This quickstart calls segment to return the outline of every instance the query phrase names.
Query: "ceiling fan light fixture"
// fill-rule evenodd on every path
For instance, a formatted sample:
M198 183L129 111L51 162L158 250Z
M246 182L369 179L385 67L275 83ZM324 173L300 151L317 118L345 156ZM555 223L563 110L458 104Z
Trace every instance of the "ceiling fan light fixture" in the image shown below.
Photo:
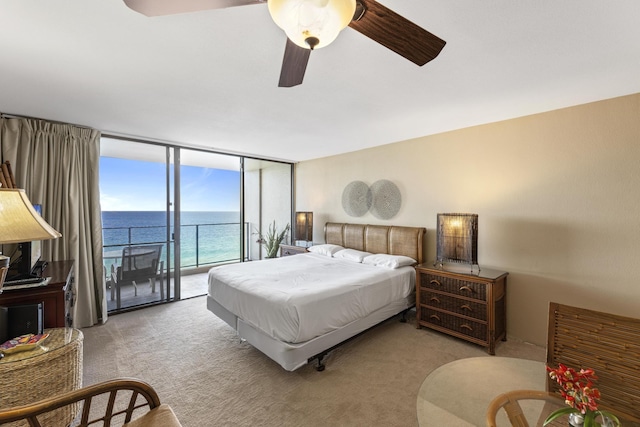
M356 6L356 0L268 0L267 4L271 17L278 26L283 29L290 40L300 47L308 49L316 49L326 46L335 40L341 30L345 28L353 18Z

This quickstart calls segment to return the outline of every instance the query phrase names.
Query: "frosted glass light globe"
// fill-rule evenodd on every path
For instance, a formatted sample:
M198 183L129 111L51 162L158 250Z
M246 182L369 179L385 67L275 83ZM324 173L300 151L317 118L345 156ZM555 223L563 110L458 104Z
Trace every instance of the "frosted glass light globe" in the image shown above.
M355 0L268 0L268 8L272 18L279 27L284 30L288 38L298 46L309 49L322 48L335 40L340 31L346 27L352 19L355 11Z

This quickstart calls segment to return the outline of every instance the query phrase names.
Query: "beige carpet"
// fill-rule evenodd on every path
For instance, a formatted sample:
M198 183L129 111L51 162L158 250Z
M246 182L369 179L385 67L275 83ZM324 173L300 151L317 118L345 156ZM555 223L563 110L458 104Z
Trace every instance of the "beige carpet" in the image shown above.
M240 341L233 330L207 310L204 296L192 299L112 316L106 324L84 329L84 384L88 385L111 378L126 376L140 378L150 383L158 392L162 402L170 404L185 427L236 426L417 426L416 397L424 379L433 370L446 363L462 358L488 356L483 348L433 331L415 328L415 318L410 318L408 323L400 323L397 318L391 319L335 350L326 358L327 369L318 373L311 364L289 373L245 342ZM543 348L511 340L498 343L496 351L498 356L517 357L543 361L546 354Z

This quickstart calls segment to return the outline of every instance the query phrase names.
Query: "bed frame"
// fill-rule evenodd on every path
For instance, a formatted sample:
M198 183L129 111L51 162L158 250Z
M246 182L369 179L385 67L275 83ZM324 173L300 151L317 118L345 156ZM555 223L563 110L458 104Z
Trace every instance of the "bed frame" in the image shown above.
M315 360L317 361L316 369L321 372L325 367L323 360L328 353L339 345L378 324L400 313L404 313L415 305L415 295L394 302L372 313L366 317L353 322L344 327L302 343L288 343L279 341L246 323L215 301L211 296L207 296L207 308L235 329L240 337L278 363L286 370L291 371ZM330 222L325 225L325 243L338 245L348 248L370 252L409 256L419 263L423 263L423 242L426 229L421 227L413 227L336 223Z

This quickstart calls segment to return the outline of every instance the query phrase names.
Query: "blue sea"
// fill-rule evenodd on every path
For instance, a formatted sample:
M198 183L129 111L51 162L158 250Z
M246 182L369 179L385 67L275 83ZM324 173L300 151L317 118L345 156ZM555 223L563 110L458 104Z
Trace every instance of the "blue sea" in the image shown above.
M239 260L240 242L240 235L239 212L181 212L181 261L182 267L192 267L230 261ZM166 259L167 213L162 211L102 211L104 252L108 255L121 254L123 246L140 244L161 243L165 244L161 258ZM174 233L172 215L170 232ZM109 264L109 258L105 257L105 264Z

